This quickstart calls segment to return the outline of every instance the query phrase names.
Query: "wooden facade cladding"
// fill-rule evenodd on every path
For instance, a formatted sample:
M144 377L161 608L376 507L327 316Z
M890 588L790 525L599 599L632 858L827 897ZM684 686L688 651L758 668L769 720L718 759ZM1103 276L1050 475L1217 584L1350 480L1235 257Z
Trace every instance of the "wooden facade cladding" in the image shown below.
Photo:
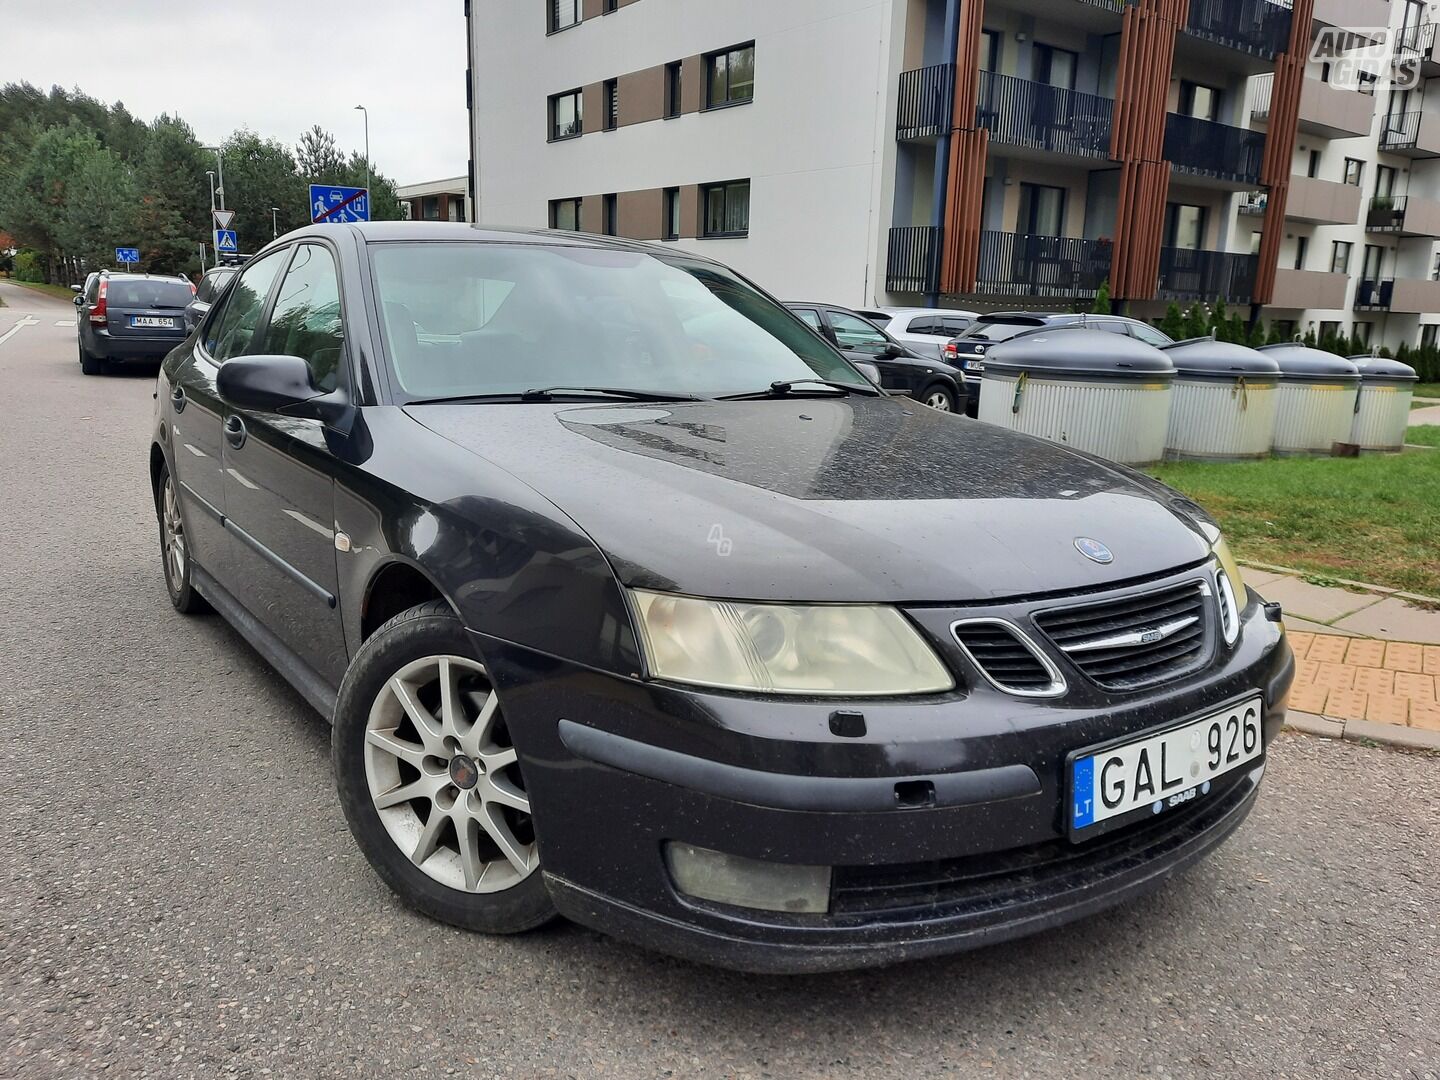
M1314 0L1294 0L1289 43L1285 52L1276 57L1266 141L1261 171L1261 182L1267 190L1252 298L1253 304L1269 304L1273 298L1292 170L1291 158L1297 135L1300 103L1310 39Z
M1121 299L1151 299L1156 293L1170 167L1164 156L1167 98L1177 34L1188 16L1189 0L1140 0L1123 13L1110 156L1121 165L1116 216L1114 253L1110 284L1112 296Z
M989 131L975 125L978 90L980 43L985 14L985 0L962 0L956 56L950 151L947 173L948 187L940 266L940 290L952 295L973 291L977 283L984 183Z

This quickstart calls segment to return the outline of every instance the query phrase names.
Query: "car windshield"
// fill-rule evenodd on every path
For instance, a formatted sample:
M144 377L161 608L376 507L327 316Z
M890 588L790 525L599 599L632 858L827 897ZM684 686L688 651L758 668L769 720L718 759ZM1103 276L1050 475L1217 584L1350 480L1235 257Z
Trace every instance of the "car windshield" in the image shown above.
M969 327L959 336L966 339L976 339L993 342L1003 341L1024 332L1036 329L1045 324L1030 320L1022 321L980 320Z
M869 388L865 379L798 319L720 266L684 257L602 248L524 243L404 243L371 244L373 276L394 376L409 399L519 394L529 389L557 386L615 387L661 393L712 396L765 389L775 382L823 379Z
M183 309L189 302L193 294L189 285L178 281L139 279L112 279L107 282L106 297L108 305L120 308Z

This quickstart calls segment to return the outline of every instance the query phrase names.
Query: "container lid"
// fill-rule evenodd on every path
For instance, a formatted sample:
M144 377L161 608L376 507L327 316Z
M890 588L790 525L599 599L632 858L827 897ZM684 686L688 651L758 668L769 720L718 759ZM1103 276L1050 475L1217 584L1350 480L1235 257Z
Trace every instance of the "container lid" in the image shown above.
M1356 365L1364 382L1415 382L1419 379L1416 371L1410 366L1389 358L1367 355L1350 357Z
M1359 374L1355 364L1348 360L1328 352L1293 343L1261 346L1257 351L1278 363L1282 378L1312 381L1336 381L1352 383L1358 382Z
M985 358L986 373L999 370L1008 374L1026 372L1084 378L1152 380L1172 380L1176 369L1166 354L1151 346L1127 336L1093 328L1066 327L1027 334L992 346Z
M1207 336L1183 341L1162 347L1162 351L1168 356L1181 376L1193 375L1229 378L1245 377L1250 378L1279 377L1280 367L1276 360L1249 347L1233 343L1218 341Z

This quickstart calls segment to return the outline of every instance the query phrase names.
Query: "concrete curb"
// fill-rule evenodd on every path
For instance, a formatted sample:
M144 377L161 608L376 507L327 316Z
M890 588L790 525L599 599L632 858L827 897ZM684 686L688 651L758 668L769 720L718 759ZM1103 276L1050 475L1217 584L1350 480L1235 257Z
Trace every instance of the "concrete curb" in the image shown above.
M1344 720L1291 710L1287 714L1284 727L1308 734L1340 739L1367 740L1410 749L1440 750L1440 731L1436 731L1361 720Z
M1440 598L1408 592L1374 584L1339 578L1331 578L1339 585L1385 597L1395 597L1406 600L1418 601L1424 604L1440 605ZM1311 572L1247 559L1236 559L1241 566L1272 573L1288 575L1303 580L1307 575L1314 576Z

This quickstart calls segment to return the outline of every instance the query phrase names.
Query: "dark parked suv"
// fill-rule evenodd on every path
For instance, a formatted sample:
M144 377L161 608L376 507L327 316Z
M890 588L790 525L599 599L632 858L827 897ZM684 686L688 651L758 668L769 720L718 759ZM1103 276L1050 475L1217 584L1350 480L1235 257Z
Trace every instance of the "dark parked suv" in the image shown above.
M207 269L196 287L194 295L186 306L184 314L186 331L192 330L209 309L225 287L238 271L238 266L222 264Z
M185 309L196 291L184 277L102 271L91 274L75 298L79 362L85 375L103 374L113 362L154 361L163 357L186 337Z
M258 253L160 370L149 463L166 588L179 612L216 609L328 719L340 806L376 874L417 910L462 927L498 933L528 930L559 914L653 948L756 971L836 969L950 952L1063 924L1157 887L1224 841L1255 805L1270 743L1282 724L1294 664L1277 610L1246 588L1216 526L1197 505L1148 477L1059 445L954 418L880 391L798 318L720 264L669 247L571 233L390 222L302 228ZM317 861L316 881L342 881Z

